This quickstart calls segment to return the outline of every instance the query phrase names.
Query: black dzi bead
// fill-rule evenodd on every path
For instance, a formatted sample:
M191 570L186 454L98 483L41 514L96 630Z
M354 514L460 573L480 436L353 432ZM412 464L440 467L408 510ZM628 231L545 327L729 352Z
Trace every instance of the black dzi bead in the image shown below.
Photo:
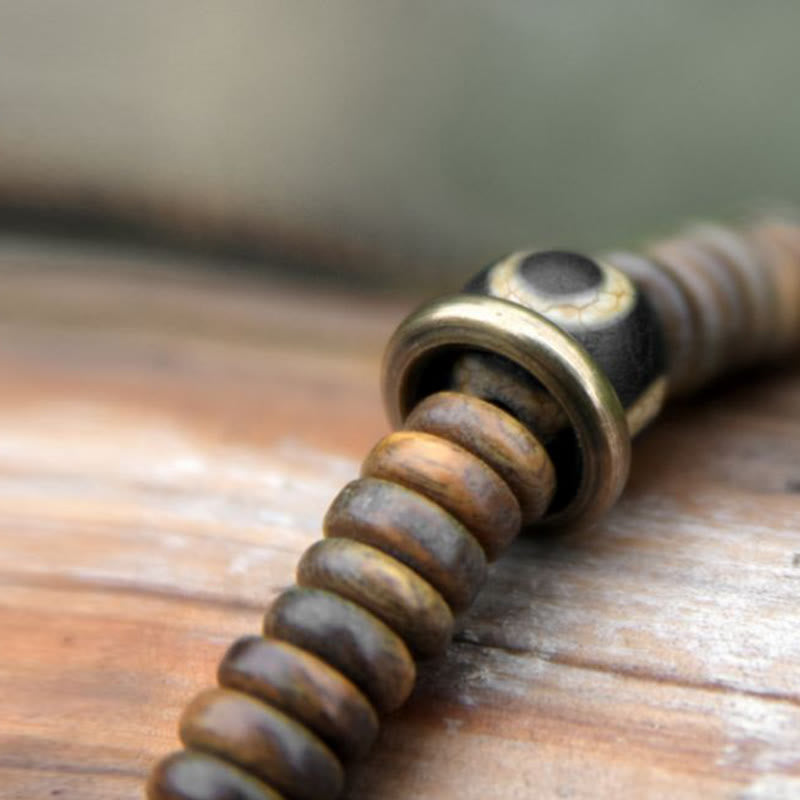
M500 298L533 310L567 332L581 344L605 373L615 390L626 413L631 434L638 433L655 415L661 406L666 390L666 349L660 323L649 301L628 276L615 267L571 252L544 251L528 253L515 253L485 268L466 285L465 291Z

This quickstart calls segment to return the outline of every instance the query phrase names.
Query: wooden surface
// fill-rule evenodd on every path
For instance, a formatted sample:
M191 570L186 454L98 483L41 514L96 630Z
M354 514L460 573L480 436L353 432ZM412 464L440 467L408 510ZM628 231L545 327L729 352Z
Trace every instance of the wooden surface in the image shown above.
M257 630L269 598L290 582L298 555L316 538L326 506L385 427L377 389L378 353L405 305L194 273L165 271L126 262L104 272L106 257L46 259L21 246L0 251L0 368L4 377L0 401L0 636L0 798L136 798L152 760L174 748L178 712L196 691L211 684L217 661L232 638ZM410 704L387 722L371 759L349 773L349 800L456 800L542 798L730 798L768 800L800 797L800 368L742 379L668 415L636 445L631 487L611 516L591 530L518 541L498 565L444 661L427 666Z

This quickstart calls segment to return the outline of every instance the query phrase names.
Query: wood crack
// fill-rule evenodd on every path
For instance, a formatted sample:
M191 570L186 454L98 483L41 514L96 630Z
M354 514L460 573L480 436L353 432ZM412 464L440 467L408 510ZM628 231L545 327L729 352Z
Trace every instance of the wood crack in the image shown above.
M635 665L625 665L580 658L565 654L548 654L528 648L518 648L492 642L470 638L460 634L453 638L454 644L501 652L516 657L528 656L550 663L571 668L682 688L761 699L772 702L785 703L800 707L800 696L785 692L744 688L723 682L688 678L659 672Z

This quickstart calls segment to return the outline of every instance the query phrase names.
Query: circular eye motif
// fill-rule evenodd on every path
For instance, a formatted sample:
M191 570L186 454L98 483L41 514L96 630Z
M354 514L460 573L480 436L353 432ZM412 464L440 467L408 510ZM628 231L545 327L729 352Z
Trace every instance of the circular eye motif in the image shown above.
M512 301L536 311L563 328L588 330L605 327L618 322L633 310L636 299L636 289L629 278L615 267L597 262L578 254L555 251L536 253L514 253L488 269L485 278L485 290L488 294Z

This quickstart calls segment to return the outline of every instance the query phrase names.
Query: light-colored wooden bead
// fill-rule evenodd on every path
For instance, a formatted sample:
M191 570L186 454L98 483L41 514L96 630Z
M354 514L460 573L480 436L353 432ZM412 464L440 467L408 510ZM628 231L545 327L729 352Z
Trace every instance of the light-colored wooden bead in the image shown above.
M278 596L265 616L263 633L289 642L313 653L341 672L362 690L380 712L387 713L396 709L406 700L414 685L416 670L412 657L400 637L372 614L348 600L324 590L293 587Z
M373 708L364 695L346 678L319 658L289 643L257 636L241 638L231 646L219 666L218 679L221 686L241 691L265 701L307 727L319 736L342 758L351 759L363 757L374 743L378 730L378 718Z
M740 340L741 348L738 360L743 365L752 364L764 354L774 333L774 319L777 300L774 287L770 279L763 259L754 244L740 233L718 225L705 224L692 227L691 232L693 240L723 261L734 276L746 314L746 320Z
M459 445L437 436L420 432L397 431L385 437L373 449L363 464L362 475L396 482L429 497L452 514L464 524L481 544L489 560L496 558L518 533L521 525L521 514L519 504L507 484L483 461Z
M320 739L300 724L276 709L243 693L227 689L211 689L199 695L187 708L182 716L179 729L182 742L189 748L208 753L232 762L249 771L293 800L335 800L343 787L343 770L338 760Z
M325 537L342 537L362 542L389 554L419 574L441 594L454 612L461 612L469 606L486 578L487 566L485 554L477 541L462 524L440 506L418 493L392 482L371 478L364 478L348 483L334 500L324 519Z
M284 800L283 796L259 780L238 768L206 753L190 751L180 751L165 758L151 771L145 792L148 800L241 800Z
M350 539L330 538L316 543L303 556L297 568L297 582L303 586L329 590L354 602L372 613L400 635L412 651L422 657L434 656L442 652L450 641L453 627L453 616L442 596L416 573L392 557L375 548Z
M649 252L682 287L690 305L694 309L698 335L695 343L693 380L690 388L696 388L725 371L730 361L732 350L732 341L743 324L743 314L739 308L740 302L730 276L725 274L723 268L714 266L714 259L693 243L682 237L659 242L651 247Z
M766 269L765 274L770 280L775 290L776 304L771 345L768 354L773 357L783 356L800 346L800 226L784 222L766 222L755 226L751 232L752 239L763 255Z
M503 478L516 497L520 507L523 524L533 523L543 515L552 501L556 483L555 469L545 448L529 430L505 411L477 397L454 392L440 392L424 399L412 411L404 424L407 430L429 433L456 443L482 460Z

